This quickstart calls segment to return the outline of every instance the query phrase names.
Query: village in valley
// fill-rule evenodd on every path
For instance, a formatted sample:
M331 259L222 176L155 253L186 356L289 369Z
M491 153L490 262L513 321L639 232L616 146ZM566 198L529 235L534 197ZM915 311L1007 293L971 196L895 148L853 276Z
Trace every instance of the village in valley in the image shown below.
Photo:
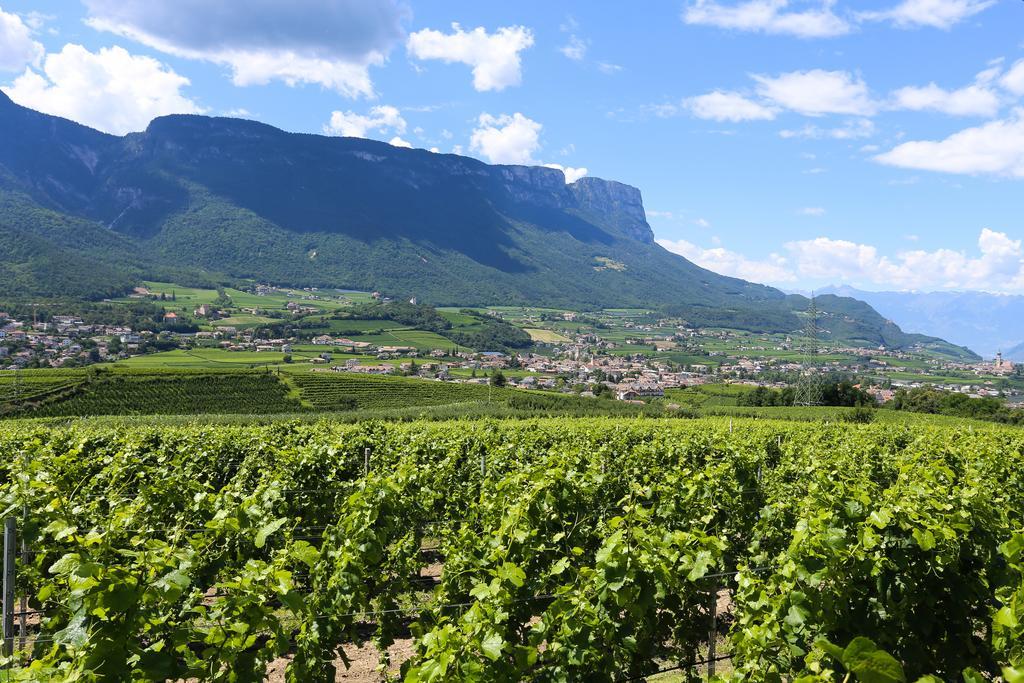
M32 308L22 316L0 311L0 369L103 367L273 367L293 372L413 376L424 380L468 384L489 384L635 402L669 400L681 390L709 384L733 384L782 390L810 376L848 379L882 405L894 398L896 391L927 386L974 397L1002 397L1013 403L1024 400L1023 367L1001 357L976 362L945 356L927 348L896 349L830 344L827 339L810 340L798 334L757 334L739 330L692 328L682 319L660 318L652 311L626 309L582 312L530 308L438 309L441 317L472 326L480 323L468 313L524 330L532 343L525 348L467 347L437 333L390 320L328 320L329 315L361 303L392 301L378 293L284 289L258 284L244 290L204 290L155 283L123 299L108 302L112 308L145 302L154 313L106 322L93 311L87 315L51 314Z

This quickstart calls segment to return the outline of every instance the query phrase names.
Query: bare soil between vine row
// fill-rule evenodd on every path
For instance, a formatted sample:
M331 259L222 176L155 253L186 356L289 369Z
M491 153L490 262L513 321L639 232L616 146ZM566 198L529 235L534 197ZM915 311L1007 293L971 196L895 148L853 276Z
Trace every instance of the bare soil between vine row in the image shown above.
M347 644L342 648L349 661L348 669L340 657L335 660L334 664L337 672L335 680L356 683L379 683L388 679L380 669L380 653L371 642L363 645ZM393 679L399 674L402 664L414 655L414 640L410 638L399 639L387 650L391 661L388 673ZM267 683L285 683L285 669L292 658L286 657L271 662L268 667L266 679ZM728 614L732 606L731 592L727 589L720 589L717 601L717 614L722 615ZM439 578L443 567L441 564L433 564L424 569L422 575ZM668 674L651 678L660 682L668 683L672 679ZM730 668L728 662L720 662L717 669L722 672ZM720 649L725 643L720 637L718 642Z

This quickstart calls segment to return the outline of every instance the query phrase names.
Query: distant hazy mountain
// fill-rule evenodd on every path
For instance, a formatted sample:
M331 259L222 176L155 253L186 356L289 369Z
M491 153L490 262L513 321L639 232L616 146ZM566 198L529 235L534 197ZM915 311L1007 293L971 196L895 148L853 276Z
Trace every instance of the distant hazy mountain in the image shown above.
M781 332L799 330L808 299L708 271L656 244L637 188L588 176L566 185L562 171L540 167L489 165L467 157L396 147L372 140L289 133L258 122L198 116L168 116L155 119L145 131L117 137L22 107L0 92L0 296L109 295L144 277L169 279L193 276L252 278L277 284L374 290L446 305L530 304L572 308L629 307L659 308L699 325ZM957 356L963 352L939 340L905 333L863 303L840 297L821 297L822 327L836 340L893 347L927 344Z
M997 351L1002 351L1006 357L1024 361L1024 296L1000 295L978 292L870 292L844 286L824 288L821 292L857 298L867 303L904 329L941 337L953 343L966 346L986 357L993 357Z

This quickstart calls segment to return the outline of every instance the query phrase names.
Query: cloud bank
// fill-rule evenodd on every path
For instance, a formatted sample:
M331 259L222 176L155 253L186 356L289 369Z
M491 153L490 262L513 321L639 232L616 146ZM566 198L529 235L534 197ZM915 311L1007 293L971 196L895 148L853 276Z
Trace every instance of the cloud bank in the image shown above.
M1006 233L984 228L979 233L976 253L941 248L931 251L920 249L902 251L893 256L883 255L876 246L825 237L787 242L783 246L783 253L772 253L767 258L755 259L722 247L706 249L685 240L657 240L663 247L715 272L767 284L784 285L800 282L808 285L847 284L867 289L936 290L975 290L999 293L1024 293L1024 251L1021 240L1013 239Z
M122 36L174 56L221 64L231 70L234 83L240 86L265 84L276 80L291 85L306 83L317 84L350 97L373 97L374 91L368 67L383 64L391 48L402 39L406 8L396 0L369 2L361 0L300 0L283 4L274 0L249 0L245 2L211 2L207 0L84 0L88 11L87 23L93 28Z

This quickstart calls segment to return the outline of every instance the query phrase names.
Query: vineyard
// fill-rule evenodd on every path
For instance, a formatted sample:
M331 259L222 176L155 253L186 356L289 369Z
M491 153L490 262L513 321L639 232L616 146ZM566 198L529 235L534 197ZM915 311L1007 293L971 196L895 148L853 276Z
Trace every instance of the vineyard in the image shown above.
M38 417L113 415L190 415L212 413L241 414L268 414L301 411L300 402L289 395L289 389L275 376L265 372L189 372L133 371L99 375L90 379L64 380L71 383L66 391L56 392L52 390L35 405L22 399L23 414Z
M662 406L636 406L610 400L596 400L550 392L530 391L477 384L443 382L416 378L376 376L339 373L298 373L286 376L286 382L297 387L301 401L315 411L359 411L357 417L401 418L405 416L430 416L429 408L441 408L437 413L451 417L471 416L494 409L494 416L523 417L551 416L656 415L667 415Z
M35 418L121 416L281 416L333 412L345 419L364 419L371 417L408 420L423 417L447 419L463 416L511 416L528 417L566 415L576 416L666 414L662 406L640 407L607 400L601 401L551 393L413 378L318 372L274 372L244 368L191 369L179 368L120 368L95 372L53 370L0 377L0 402L0 417Z
M430 406L472 401L502 400L511 390L496 389L485 385L458 384L410 378L383 377L341 373L297 373L289 379L300 389L302 400L317 409L323 410L388 408L396 406Z
M26 372L20 373L0 372L0 415L16 412L16 407L27 404L37 404L71 392L85 380L85 372L74 371L57 374L44 372Z
M376 648L369 675L413 681L469 680L630 681L673 669L686 680L699 679L709 662L723 661L718 676L738 680L866 681L1024 679L1024 439L1018 431L706 420L555 419L511 422L300 424L112 428L5 423L0 434L0 498L5 516L16 519L26 550L17 567L17 593L28 598L26 632L8 663L13 680L245 680L332 681Z

